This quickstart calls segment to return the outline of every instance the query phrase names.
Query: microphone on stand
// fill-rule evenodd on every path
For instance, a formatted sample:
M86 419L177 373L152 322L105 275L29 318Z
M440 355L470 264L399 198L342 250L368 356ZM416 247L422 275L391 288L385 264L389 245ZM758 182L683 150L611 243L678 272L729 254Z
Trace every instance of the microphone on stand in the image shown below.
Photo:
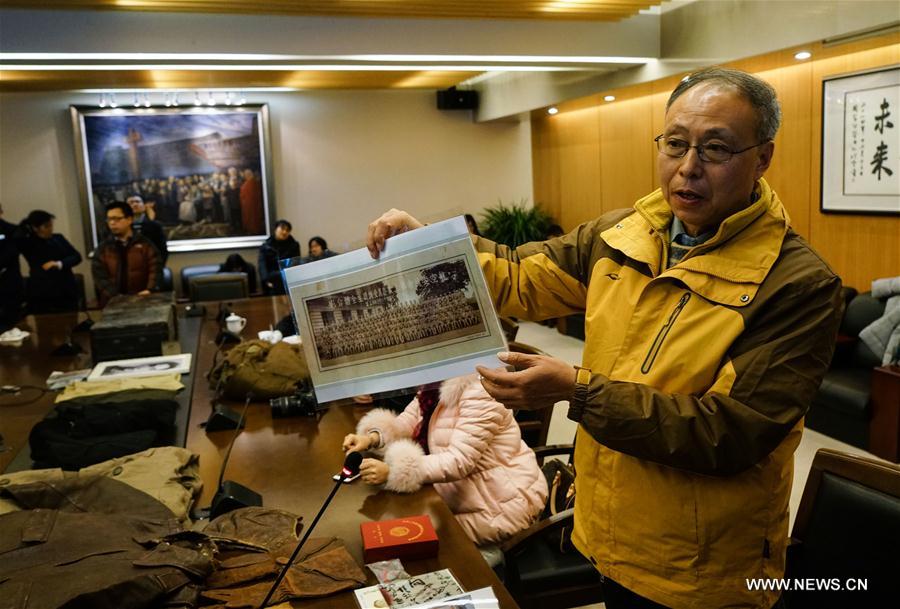
M238 508L252 506L262 506L262 496L251 489L233 481L224 480L224 473L230 458L233 446L244 424L244 417L254 394L248 392L245 403L236 428L225 454L218 479L217 490L212 500L209 510L210 519Z
M325 510L345 479L350 478L358 474L362 460L362 455L358 452L350 452L346 457L337 481L334 487L287 562L282 569L260 605L257 609L264 609L296 558L299 552L315 527Z

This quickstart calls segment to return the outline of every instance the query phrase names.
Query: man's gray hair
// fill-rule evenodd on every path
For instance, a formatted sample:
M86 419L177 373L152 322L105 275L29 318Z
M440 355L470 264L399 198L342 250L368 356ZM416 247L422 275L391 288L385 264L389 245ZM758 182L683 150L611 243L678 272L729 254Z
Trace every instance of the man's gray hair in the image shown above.
M774 88L768 83L746 72L727 68L713 67L693 73L681 81L671 94L666 105L667 110L681 95L693 87L702 83L709 83L731 88L735 90L750 102L758 116L757 135L760 143L774 139L781 122L781 110Z

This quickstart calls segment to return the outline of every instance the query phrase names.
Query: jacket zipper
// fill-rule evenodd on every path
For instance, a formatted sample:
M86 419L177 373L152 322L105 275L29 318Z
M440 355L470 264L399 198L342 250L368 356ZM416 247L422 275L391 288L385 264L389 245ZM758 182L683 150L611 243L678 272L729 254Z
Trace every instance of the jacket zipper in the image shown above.
M646 356L641 368L641 371L644 375L649 373L665 339L680 313L685 307L691 296L690 291L683 294L675 308L670 315L667 321L662 327L655 338Z

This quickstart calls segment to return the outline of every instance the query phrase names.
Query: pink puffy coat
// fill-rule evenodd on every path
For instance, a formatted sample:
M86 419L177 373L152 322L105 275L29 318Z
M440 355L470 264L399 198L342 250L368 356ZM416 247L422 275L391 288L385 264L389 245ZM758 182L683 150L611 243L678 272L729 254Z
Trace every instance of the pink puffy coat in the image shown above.
M440 389L440 399L431 418L428 433L428 455L410 438L421 418L418 400L413 400L400 415L384 409L375 409L366 414L358 424L357 433L380 432L384 447L384 460L390 469L385 488L400 492L414 492L426 483L432 483L470 538L478 544L499 542L532 524L544 508L548 493L546 482L533 453L522 440L519 428L510 411L487 394L475 375L445 380Z

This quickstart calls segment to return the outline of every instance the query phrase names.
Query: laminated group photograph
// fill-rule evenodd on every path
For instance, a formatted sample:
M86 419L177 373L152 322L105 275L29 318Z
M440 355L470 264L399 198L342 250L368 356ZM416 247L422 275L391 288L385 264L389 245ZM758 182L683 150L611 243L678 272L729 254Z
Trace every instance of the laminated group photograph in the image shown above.
M472 372L477 363L497 367L496 354L507 347L463 219L453 219L392 238L381 259L374 261L364 249L326 260L285 270L285 278L319 401L406 388Z

